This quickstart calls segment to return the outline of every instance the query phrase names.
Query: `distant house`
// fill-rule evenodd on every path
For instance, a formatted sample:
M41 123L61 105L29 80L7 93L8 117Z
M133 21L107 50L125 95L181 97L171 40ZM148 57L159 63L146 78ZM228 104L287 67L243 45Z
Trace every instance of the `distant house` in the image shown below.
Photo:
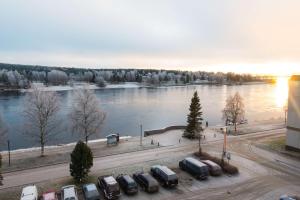
M292 76L289 82L289 90L288 107L287 128L286 144L286 148L289 149L293 150L300 151L300 75L296 75Z

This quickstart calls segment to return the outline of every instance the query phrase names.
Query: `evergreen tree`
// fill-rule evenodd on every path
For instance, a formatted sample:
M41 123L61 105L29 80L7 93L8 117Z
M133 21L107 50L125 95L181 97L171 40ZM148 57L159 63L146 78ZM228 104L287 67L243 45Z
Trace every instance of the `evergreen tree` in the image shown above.
M79 141L76 145L72 153L71 154L70 173L71 175L76 181L81 182L82 182L83 179L87 177L91 167L93 166L93 155L91 149L84 143L85 142Z
M195 91L193 97L192 97L190 106L189 110L190 112L188 116L187 117L187 126L184 132L183 136L188 138L193 139L197 137L197 133L201 132L202 130L202 114L200 100L197 91Z

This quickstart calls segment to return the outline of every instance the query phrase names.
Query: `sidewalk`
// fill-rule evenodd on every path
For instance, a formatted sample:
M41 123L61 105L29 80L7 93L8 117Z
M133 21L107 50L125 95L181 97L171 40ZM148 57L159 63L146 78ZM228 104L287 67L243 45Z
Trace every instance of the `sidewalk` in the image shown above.
M9 166L8 161L8 153L2 153L2 172L4 173L21 170L34 168L38 167L51 165L65 163L70 161L70 153L74 148L75 144L52 147L47 147L45 150L45 156L40 158L40 149L35 149L22 151L16 151L11 153L11 166ZM143 144L144 145L140 146L140 137L133 137L131 138L121 139L118 145L112 146L107 146L106 141L91 142L87 145L92 149L94 157L100 157L117 154L132 152L148 149L155 148L159 147L156 145L151 145L150 138L143 138Z

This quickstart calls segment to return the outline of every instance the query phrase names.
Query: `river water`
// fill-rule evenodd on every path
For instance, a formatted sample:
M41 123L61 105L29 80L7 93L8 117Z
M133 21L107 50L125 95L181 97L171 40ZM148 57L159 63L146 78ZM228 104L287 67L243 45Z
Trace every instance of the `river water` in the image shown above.
M203 110L203 118L208 121L210 125L219 125L223 124L221 111L224 107L227 96L239 92L244 99L246 111L246 118L249 122L259 120L284 117L283 105L286 100L286 91L274 84L257 84L253 85L223 86L207 85L172 87L149 88L99 89L95 90L96 95L100 101L100 106L107 116L105 121L99 134L90 139L102 138L111 133L120 133L121 136L136 136L140 134L140 124L142 124L143 130L156 129L165 127L171 125L184 125L186 122L190 100L195 90L197 90L199 95ZM9 128L8 138L10 141L12 149L28 148L39 145L22 132L23 119L22 112L26 92L20 93L6 92L0 94L0 111ZM61 109L58 114L63 122L59 132L56 136L48 145L61 144L77 141L80 137L76 134L72 134L69 125L68 114L71 108L73 96L73 91L58 91L61 101ZM6 149L5 144L1 148L2 150Z

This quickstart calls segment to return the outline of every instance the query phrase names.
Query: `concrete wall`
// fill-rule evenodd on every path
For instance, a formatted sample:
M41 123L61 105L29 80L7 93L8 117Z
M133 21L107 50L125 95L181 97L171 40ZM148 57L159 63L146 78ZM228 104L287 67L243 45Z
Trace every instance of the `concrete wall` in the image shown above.
M289 149L296 148L294 149L299 149L300 151L300 131L288 129L287 131L286 144L288 148L291 147L293 147Z
M287 132L286 145L289 147L300 149L300 80L300 76L293 76L289 82L289 91L288 106L287 127Z
M187 127L185 126L171 126L161 129L154 130L144 131L144 136L146 137L152 135L164 133L164 132L172 130L177 130L184 129Z

